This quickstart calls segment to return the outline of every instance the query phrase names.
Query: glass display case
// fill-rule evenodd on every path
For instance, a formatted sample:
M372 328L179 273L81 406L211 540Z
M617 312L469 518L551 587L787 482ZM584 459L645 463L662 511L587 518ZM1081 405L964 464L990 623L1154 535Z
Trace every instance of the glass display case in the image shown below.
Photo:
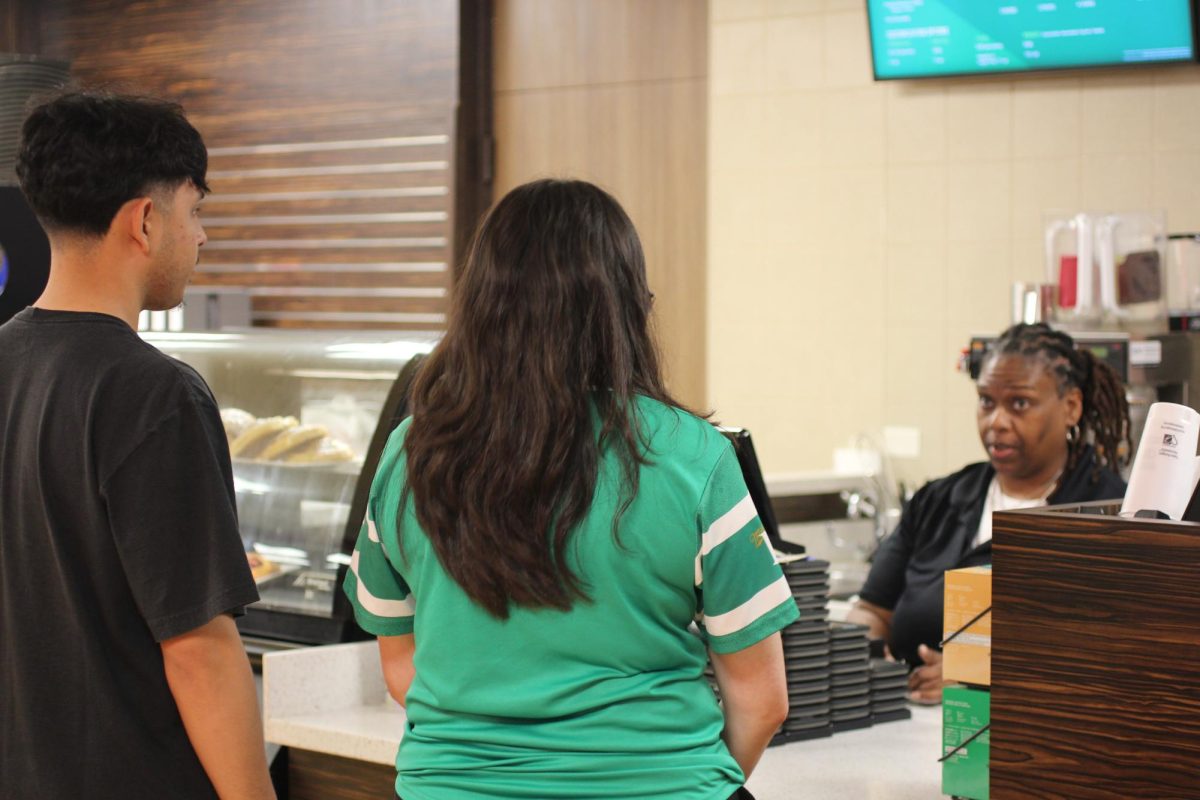
M241 534L262 598L237 623L250 648L269 649L274 642L314 644L346 641L360 636L340 587L365 511L370 483L386 438L407 413L407 390L420 362L437 341L437 334L398 332L255 331L182 333L141 332L143 339L195 368L209 384L218 402L230 446Z

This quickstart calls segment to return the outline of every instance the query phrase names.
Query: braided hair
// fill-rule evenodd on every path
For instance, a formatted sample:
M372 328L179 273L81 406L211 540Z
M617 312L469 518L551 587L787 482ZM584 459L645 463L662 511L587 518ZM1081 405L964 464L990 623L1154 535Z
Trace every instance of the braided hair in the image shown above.
M985 360L1006 354L1039 359L1056 379L1060 398L1071 388L1078 388L1082 395L1082 410L1077 432L1068 437L1067 470L1075 468L1089 443L1095 446L1096 465L1091 478L1096 481L1104 467L1116 471L1129 462L1132 448L1128 403L1120 376L1111 366L1095 357L1089 350L1077 348L1073 339L1066 333L1054 330L1044 323L1031 324L1019 323L1005 330L989 349Z

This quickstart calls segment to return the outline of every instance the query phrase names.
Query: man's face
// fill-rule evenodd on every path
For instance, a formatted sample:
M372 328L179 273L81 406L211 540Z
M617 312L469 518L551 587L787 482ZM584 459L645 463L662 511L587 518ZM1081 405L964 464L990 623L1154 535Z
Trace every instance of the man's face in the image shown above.
M160 193L168 198L166 203L157 203L154 212L160 227L147 280L145 308L151 310L163 310L175 307L182 301L184 290L198 262L199 248L208 240L200 219L200 205L204 195L189 181L182 184L169 194L165 191Z

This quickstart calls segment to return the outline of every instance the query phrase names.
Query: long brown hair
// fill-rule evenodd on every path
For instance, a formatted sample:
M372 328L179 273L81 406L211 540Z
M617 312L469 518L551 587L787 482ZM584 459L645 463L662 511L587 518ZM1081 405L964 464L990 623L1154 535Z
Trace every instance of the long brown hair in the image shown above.
M1068 334L1053 329L1043 323L1031 324L1019 323L1005 330L989 349L987 358L1003 355L1016 354L1026 358L1038 358L1055 377L1060 398L1071 388L1079 388L1082 396L1082 412L1078 425L1068 442L1067 470L1073 469L1090 444L1094 446L1096 461L1092 479L1098 479L1100 471L1106 467L1115 472L1128 463L1132 449L1129 408L1121 378L1111 366L1095 357L1089 350L1077 348L1074 341Z
M412 395L413 420L406 438L406 492L411 492L418 520L444 569L476 603L498 618L507 618L510 605L567 610L588 597L586 584L568 563L568 542L591 506L602 454L613 447L623 469L623 493L617 519L637 494L639 466L646 461L634 408L637 394L679 407L665 388L649 319L652 302L641 244L633 225L616 200L594 185L582 181L540 180L515 188L490 211L476 233L452 289L447 331L416 379Z

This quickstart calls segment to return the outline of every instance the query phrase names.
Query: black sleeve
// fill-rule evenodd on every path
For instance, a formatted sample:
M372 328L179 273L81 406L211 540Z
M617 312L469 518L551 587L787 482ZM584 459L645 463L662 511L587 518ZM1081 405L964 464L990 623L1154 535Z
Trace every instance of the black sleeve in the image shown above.
M133 596L156 642L191 631L223 613L239 613L244 606L259 600L239 534L228 451L219 421L215 406L185 395L174 412L170 413L130 452L101 486L117 550Z
M887 610L894 610L905 588L907 568L914 548L915 507L919 504L920 492L905 509L895 530L882 541L874 557L869 574L859 594L861 599Z

